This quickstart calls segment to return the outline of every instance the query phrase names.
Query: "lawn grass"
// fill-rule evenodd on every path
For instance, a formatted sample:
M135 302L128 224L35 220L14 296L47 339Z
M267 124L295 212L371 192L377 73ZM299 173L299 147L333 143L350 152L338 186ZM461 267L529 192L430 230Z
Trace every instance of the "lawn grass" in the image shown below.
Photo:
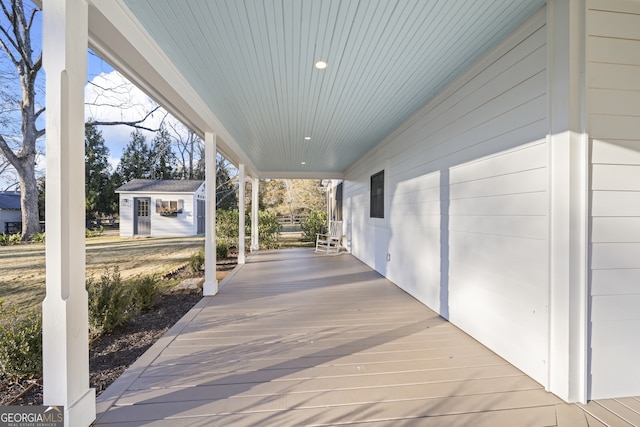
M163 238L121 239L117 233L112 231L100 236L86 239L86 277L98 277L108 269L118 268L124 281L138 275L155 274L161 276L187 262L190 256L199 250L205 244L202 236L195 237ZM45 243L29 243L11 246L0 246L0 301L4 301L5 307L18 305L21 310L39 306L45 295Z
M283 227L283 232L280 233L279 238L279 248L292 248L311 247L315 247L315 242L303 240L303 233L299 229L299 227L290 231Z
M162 276L187 262L190 256L204 246L204 237L144 238L120 238L116 230L109 230L104 235L86 239L86 279L93 276L97 279L108 269L118 268L124 282L138 275L154 275ZM0 246L0 301L4 301L5 308L17 305L21 311L32 308L39 308L45 296L45 243L27 243L11 246ZM314 247L315 242L302 242L300 232L285 232L280 235L280 248L307 247ZM167 282L162 285L170 286L178 283Z

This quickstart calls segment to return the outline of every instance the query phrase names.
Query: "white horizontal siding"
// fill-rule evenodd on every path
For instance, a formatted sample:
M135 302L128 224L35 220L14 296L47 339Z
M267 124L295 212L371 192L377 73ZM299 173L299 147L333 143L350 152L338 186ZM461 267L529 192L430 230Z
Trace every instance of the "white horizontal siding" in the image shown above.
M594 376L592 394L595 400L599 396L638 396L638 368L637 357L640 352L640 340L633 338L640 328L640 320L625 319L620 321L611 321L601 320L592 324L592 334L591 345L594 350L591 357L592 372ZM609 365L609 378L602 378L603 370ZM630 357L635 359L636 364L630 365L629 361ZM635 335L630 337L629 330L637 331Z
M595 164L625 164L636 165L640 164L640 150L638 150L638 140L630 140L628 141L607 139L609 140L594 140L592 143L592 159Z
M157 237L188 236L196 235L196 218L193 194L163 194L161 195L153 195L151 199L151 237ZM174 201L183 200L184 206L182 213L178 213L176 217L165 217L156 212L155 208L157 199L165 201Z
M605 165L599 164L594 164L592 175L592 189L595 191L640 191L640 165L618 164L609 164ZM638 99L640 102L640 93Z
M638 294L638 289L639 285L638 278L640 274L640 269L598 269L592 271L592 283L591 296L610 295L633 295Z
M640 216L633 216L625 217L613 216L609 217L597 216L592 219L593 229L591 242L596 243L629 243L640 242Z
M599 216L618 216L622 217L629 216L637 216L640 211L640 193L636 192L618 191L594 191L592 194L592 214L594 219ZM598 232L594 229L594 233Z
M640 370L637 363L640 346L638 335L640 324L640 226L640 9L638 3L619 1L590 1L587 19L587 80L589 133L592 147L591 258L591 356L590 361L591 385L591 398L614 397L640 394Z
M119 210L120 216L120 237L132 237L134 232L134 198L139 197L150 197L150 215L151 229L150 236L155 237L189 236L197 234L196 198L194 194L174 193L176 194L147 194L143 195L131 193L121 193ZM184 200L183 212L174 217L165 217L156 212L156 199L167 201ZM129 204L125 206L122 199L129 199Z
M452 201L449 211L450 215L489 215L497 217L506 216L519 216L524 217L546 215L548 210L548 195L543 192L537 192L535 193L530 193L484 197L480 199L464 199Z
M134 207L133 196L130 194L125 194L119 193L119 233L120 237L133 237L133 214ZM129 201L125 206L124 199L128 199Z
M546 382L548 285L548 149L546 141L546 31L543 11L460 78L347 172L344 187L344 213L352 253L539 381ZM383 169L385 173L385 219L376 221L369 218L369 176Z

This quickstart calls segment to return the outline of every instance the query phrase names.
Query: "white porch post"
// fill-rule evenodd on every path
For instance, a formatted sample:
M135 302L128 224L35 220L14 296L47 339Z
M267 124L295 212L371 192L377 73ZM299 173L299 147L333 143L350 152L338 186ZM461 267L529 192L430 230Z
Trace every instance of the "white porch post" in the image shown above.
M218 294L218 282L216 276L216 156L217 146L216 135L212 133L205 133L205 189L206 193L205 244L205 281L203 285L203 296L212 296Z
M238 195L239 217L239 225L238 248L238 264L245 264L245 192L245 164L239 164L239 173L238 177L239 189Z
M48 0L43 3L43 55L46 74L46 153L46 234L46 297L43 303L43 369L44 405L64 405L65 426L88 426L96 417L95 390L89 387L88 318L88 305L85 287L85 206L84 173L84 86L87 79L86 64L87 60L88 8L85 0Z
M548 87L548 107L550 158L550 240L549 345L549 390L568 401L586 402L588 395L588 252L588 137L586 131L586 88L585 84L586 18L586 6L583 0L551 0L547 6Z
M250 250L253 252L259 250L259 233L258 229L259 213L259 178L253 178L252 183L252 219L251 242L251 246Z

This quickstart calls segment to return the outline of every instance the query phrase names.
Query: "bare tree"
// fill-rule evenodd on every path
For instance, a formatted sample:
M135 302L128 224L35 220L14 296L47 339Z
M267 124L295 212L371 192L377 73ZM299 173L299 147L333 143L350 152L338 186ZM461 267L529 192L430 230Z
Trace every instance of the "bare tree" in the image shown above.
M117 80L103 78L98 80L106 85L101 85L96 78L87 83L92 87L91 99L85 99L85 105L89 106L91 118L87 121L86 126L99 126L122 125L128 126L136 129L157 132L168 115L158 104L150 100L151 104L148 109L140 105L139 100L134 98L135 86L131 82L127 80L118 73L114 73L112 76L118 75ZM101 120L98 113L100 110L104 111L109 110L111 111L116 110L120 112L120 118L116 120ZM150 127L145 125L146 121L157 113L162 114L162 118L158 127ZM125 120L125 115L137 117L135 120ZM94 54L89 51L89 54Z
M12 66L12 71L0 69L0 127L0 171L6 171L9 163L17 175L21 194L22 226L23 239L27 239L35 233L39 232L38 193L36 170L38 152L37 145L39 139L45 135L45 127L38 127L38 121L46 109L36 103L39 73L42 68L42 52L34 52L31 37L31 33L39 9L32 6L27 9L23 0L0 0L1 13L0 18L0 48L5 54ZM87 123L88 126L105 125L126 125L131 127L155 131L144 126L145 120L158 110L158 106L148 111L140 120L122 121L103 121L93 120ZM20 129L11 131L11 123L21 123ZM15 88L15 80L19 80L19 88Z
M177 152L176 156L179 164L178 169L182 179L200 179L204 178L204 170L201 166L201 161L204 157L204 142L191 130L178 122L168 124L168 126Z
M263 197L264 202L269 209L275 213L288 215L292 218L296 215L303 214L307 214L314 211L323 211L325 208L325 195L318 185L318 180L300 179L276 179L265 183L265 191Z
M5 176L12 173L13 171L12 167L8 160L0 154L0 177ZM7 180L3 183L7 186L5 187L0 187L0 191L6 191L17 186L17 184ZM2 185L2 182L0 182L0 185Z
M31 37L31 31L38 8L34 8L29 11L25 11L22 0L10 0L7 5L5 1L0 2L4 17L0 25L0 46L15 68L20 81L21 91L22 96L19 102L19 107L22 120L21 133L21 140L7 135L0 135L0 152L12 166L18 175L20 184L23 232L23 238L39 232L38 201L37 179L35 174L36 158L37 153L36 146L37 140L45 134L45 129L38 129L36 122L44 111L44 107L36 105L35 99L36 91L36 80L42 67L42 56L41 52L35 55L32 48Z

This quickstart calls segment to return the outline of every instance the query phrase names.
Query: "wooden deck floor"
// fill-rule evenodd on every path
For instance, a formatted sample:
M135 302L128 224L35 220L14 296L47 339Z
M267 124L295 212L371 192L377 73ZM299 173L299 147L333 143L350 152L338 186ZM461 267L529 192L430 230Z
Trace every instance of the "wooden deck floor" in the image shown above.
M373 426L600 426L597 414L590 415L544 391L540 385L348 254L333 256L316 255L309 249L259 252L227 279L216 297L206 297L98 399L98 426L283 426L351 424Z

